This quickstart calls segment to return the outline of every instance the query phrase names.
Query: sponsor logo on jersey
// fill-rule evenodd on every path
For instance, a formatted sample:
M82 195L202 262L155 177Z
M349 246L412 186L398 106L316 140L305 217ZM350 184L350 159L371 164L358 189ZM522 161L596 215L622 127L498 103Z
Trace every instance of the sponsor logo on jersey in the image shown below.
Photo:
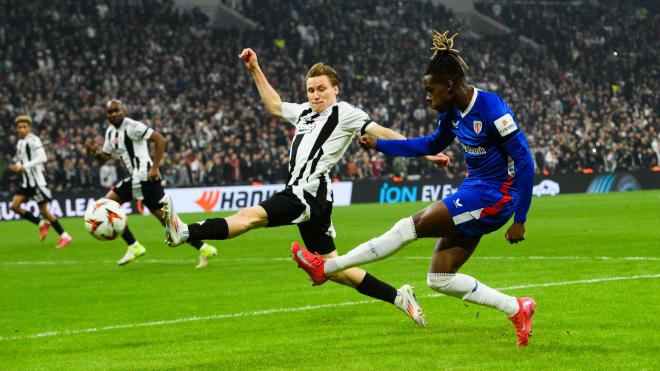
M517 130L517 126L512 116L508 113L493 122L494 123L499 133L503 137L512 133Z
M486 150L482 147L474 147L466 145L462 143L461 144L465 153L475 155L482 155L486 154Z
M313 122L311 123L302 123L297 125L296 128L296 134L300 134L311 133L314 129L316 125L317 124Z
M296 135L298 134L302 134L309 133L313 131L316 125L315 121L309 117L308 117L304 119L304 122L299 122L296 126Z
M479 135L482 130L483 125L481 121L476 121L476 119L473 123L473 126L474 132Z

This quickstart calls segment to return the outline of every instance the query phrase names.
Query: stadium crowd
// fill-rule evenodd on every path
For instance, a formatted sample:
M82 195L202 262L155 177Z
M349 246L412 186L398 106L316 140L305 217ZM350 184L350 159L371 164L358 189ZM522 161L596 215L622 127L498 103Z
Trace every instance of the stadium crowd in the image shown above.
M513 34L479 37L445 9L426 2L295 0L225 1L259 24L257 29L241 32L210 27L208 17L197 10L181 14L170 0L80 2L73 0L31 1L8 0L0 4L0 182L6 190L13 178L6 169L16 150L13 117L26 112L33 116L35 133L47 144L49 182L53 190L108 187L123 173L113 161L102 166L84 153L84 143L89 137L101 142L106 124L103 103L117 96L129 107L129 117L143 121L164 135L167 142L162 174L167 186L209 185L282 182L287 178L288 148L294 129L266 114L249 75L236 55L248 45L258 52L262 68L284 100L305 102L304 76L309 66L320 60L336 67L340 75L340 98L364 109L374 120L410 136L424 135L434 131L436 114L427 108L421 83L429 55L431 29L458 31L457 47L470 67L467 76L478 87L497 92L510 104L529 139L538 172L612 171L622 169L652 169L660 160L657 92L660 78L657 4L576 3L570 7L553 5L480 3L478 9L513 28ZM441 172L450 177L465 172L461 150L454 144L445 152L454 159L450 168L440 170L420 159L390 158L353 146L334 171L338 179L427 176ZM554 27L540 27L539 19L552 20ZM519 36L526 36L543 47L521 41Z

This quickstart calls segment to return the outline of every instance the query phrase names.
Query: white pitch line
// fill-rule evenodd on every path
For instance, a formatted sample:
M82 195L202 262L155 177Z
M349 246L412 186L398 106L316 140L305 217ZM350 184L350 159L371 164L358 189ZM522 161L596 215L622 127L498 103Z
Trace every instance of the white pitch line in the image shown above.
M21 336L10 336L0 337L0 342L6 341L34 339L91 333L121 329L127 329L168 325L192 322L267 315L273 314L297 312L357 305L375 303L380 302L377 300L364 300L360 301L351 301L339 303L303 306L302 307L280 308L256 311L188 317L176 319L137 323L112 325L107 326L82 329L51 331ZM562 286L580 284L586 284L615 281L660 278L660 274L651 274L647 275L643 275L616 277L607 277L569 281L540 283L519 285L497 288L497 290L509 290L525 288L543 287ZM419 296L426 298L446 296L443 294L436 293Z
M470 261L479 260L581 260L590 261L594 260L629 261L660 261L660 257L647 257L641 256L619 257L597 256L480 256L470 258ZM8 261L0 262L0 265L13 266L20 266L41 265L45 266L60 265L91 264L97 263L104 264L116 264L115 260L96 260L86 261L64 260L60 261L55 260L51 261ZM280 258L220 258L214 259L214 262L269 262L292 261L291 257L282 257ZM187 260L181 259L140 259L139 263L162 264L190 264L196 259L192 258ZM405 260L430 260L432 256L406 256L404 257L391 257L390 260L398 259Z

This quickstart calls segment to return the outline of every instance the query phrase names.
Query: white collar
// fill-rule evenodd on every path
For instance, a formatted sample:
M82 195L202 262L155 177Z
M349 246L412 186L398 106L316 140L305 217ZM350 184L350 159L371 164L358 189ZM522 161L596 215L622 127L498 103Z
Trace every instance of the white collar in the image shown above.
M470 102L468 106L465 110L466 111L461 112L461 118L465 117L471 110L473 107L475 102L476 102L478 91L478 89L474 87L472 87L473 89L473 94Z

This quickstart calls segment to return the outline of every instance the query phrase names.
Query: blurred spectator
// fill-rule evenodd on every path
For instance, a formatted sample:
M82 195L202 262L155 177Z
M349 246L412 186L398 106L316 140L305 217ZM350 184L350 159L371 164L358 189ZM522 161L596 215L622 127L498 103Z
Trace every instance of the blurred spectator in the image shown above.
M657 92L660 88L660 41L657 26L660 20L660 2L638 0L631 2L600 1L576 2L548 1L479 3L477 8L514 30L510 35L479 36L462 25L450 12L429 2L288 0L232 1L224 2L258 23L258 29L243 31L213 29L199 10L181 14L172 0L112 1L37 0L29 2L10 0L0 3L0 108L0 172L14 154L13 118L19 111L33 114L35 128L51 157L46 167L53 190L106 186L104 169L85 155L81 144L90 137L101 143L106 123L102 104L112 97L122 98L129 107L129 114L160 131L166 138L166 157L161 171L167 186L183 186L285 182L288 175L288 150L293 133L291 126L267 116L252 83L235 55L242 47L251 46L268 62L267 74L276 90L292 94L283 100L305 102L305 81L296 77L320 60L336 67L341 76L340 99L353 102L369 113L372 119L410 137L430 134L435 128L437 115L425 105L422 78L429 56L430 32L432 28L460 33L457 45L470 67L467 76L475 86L496 92L510 104L529 139L539 173L648 169L658 166L660 160ZM438 169L424 160L395 158L365 152L353 144L334 172L338 179L447 175L464 175L465 169L461 147L453 143L445 152L453 157L449 169ZM518 38L525 35L542 47L533 48ZM0 179L4 190L11 180L6 175Z

